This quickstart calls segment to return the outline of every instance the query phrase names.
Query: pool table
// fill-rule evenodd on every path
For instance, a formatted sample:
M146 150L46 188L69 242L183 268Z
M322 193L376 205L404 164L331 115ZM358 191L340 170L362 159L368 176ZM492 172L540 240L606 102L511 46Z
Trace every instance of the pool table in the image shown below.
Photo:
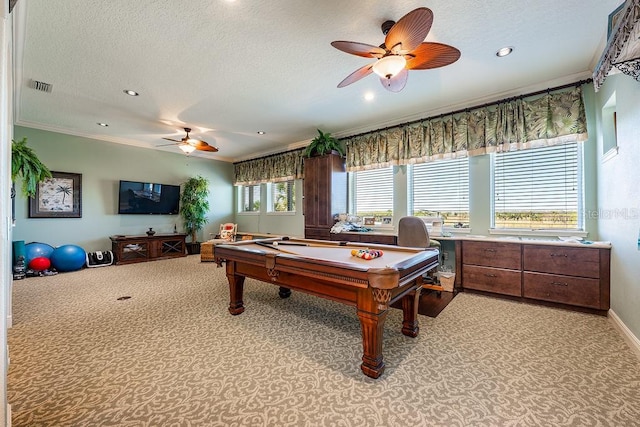
M354 306L361 324L363 351L361 368L364 374L372 378L378 378L385 370L382 350L383 344L383 327L389 306L400 299L403 312L402 334L412 337L418 336L418 307L423 274L437 266L439 253L437 249L407 248L383 245L366 245L371 249L379 249L383 251L382 257L367 260L350 255L352 250L362 248L362 244L281 237L215 245L214 252L215 261L220 267L224 263L229 284L230 296L229 312L234 316L244 312L243 295L244 282L247 277L278 285L280 298L289 298L292 289Z

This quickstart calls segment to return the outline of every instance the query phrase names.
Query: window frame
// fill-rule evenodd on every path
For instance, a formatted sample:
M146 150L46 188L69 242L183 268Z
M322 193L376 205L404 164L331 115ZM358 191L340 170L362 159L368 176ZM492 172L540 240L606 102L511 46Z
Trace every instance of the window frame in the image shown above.
M442 229L447 232L466 233L470 233L470 221L471 217L470 200L470 164L468 156L449 159L443 159L425 163L409 165L407 173L407 193L408 211L410 215L417 216L427 219L440 216L441 211L432 211L437 214L433 216L420 216L415 214L415 195L414 191L415 183L415 167L428 167L430 165L441 168L444 163L454 164L454 162L466 163L466 183L462 188L466 187L466 208L467 220L462 227L457 227L450 224L445 224L443 218L443 224ZM452 169L452 173L462 168L456 165ZM458 194L465 191L457 190ZM438 203L445 203L444 200Z
M296 180L286 180L288 181L271 182L267 184L267 213L273 215L292 215L296 213ZM278 185L283 183L287 185L287 204L288 210L282 211L275 210L274 203L274 192Z
M387 167L357 171L348 173L348 210L351 216L356 216L360 217L362 225L365 225L365 218L370 218L372 215L365 215L359 216L357 213L357 174L379 172L382 170L388 170L390 175L391 199L391 214L374 216L374 224L367 223L365 227L377 229L390 229L394 227L394 207L395 193L394 166L389 166Z
M585 205L584 156L585 154L583 144L578 141L569 141L568 143L551 146L536 147L539 148L547 148L560 147L572 144L576 146L576 173L575 180L577 187L576 192L577 224L575 229L571 228L496 228L495 224L496 216L496 163L498 156L513 153L520 153L524 151L530 152L537 148L507 152L501 152L491 153L491 168L490 175L491 183L490 206L490 223L489 234L504 235L543 236L567 236L586 237L588 233L585 228L586 224L585 212Z
M238 189L237 198L238 196L237 211L237 215L255 215L260 214L262 207L261 199L262 197L262 188L261 184L254 184L252 185L241 185L237 187ZM253 187L258 189L257 199L258 207L256 210L244 210L244 190ZM255 204L256 200L255 193L253 198L249 198L251 203Z

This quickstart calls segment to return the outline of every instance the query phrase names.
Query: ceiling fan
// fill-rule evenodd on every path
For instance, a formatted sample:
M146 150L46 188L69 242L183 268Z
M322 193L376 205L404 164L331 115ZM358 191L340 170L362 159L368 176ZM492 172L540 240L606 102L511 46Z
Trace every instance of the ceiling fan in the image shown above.
M408 13L397 21L385 21L381 27L383 33L386 37L383 45L377 46L364 43L345 41L335 41L330 44L336 48L347 53L367 58L377 58L376 62L364 66L355 71L338 84L339 89L360 80L373 72L378 75L383 86L388 90L394 92L399 92L405 87L409 70L421 70L442 67L453 63L460 58L460 51L454 47L445 44L432 42L424 42L433 22L433 13L429 8L421 7Z
M191 132L191 128L184 128L185 133L186 131L186 136L180 140L169 138L163 138L163 139L175 142L177 144L168 144L160 145L159 147L171 145L176 145L184 152L188 155L189 154L196 150L203 151L214 152L218 152L218 148L213 146L202 140L190 138L189 133Z

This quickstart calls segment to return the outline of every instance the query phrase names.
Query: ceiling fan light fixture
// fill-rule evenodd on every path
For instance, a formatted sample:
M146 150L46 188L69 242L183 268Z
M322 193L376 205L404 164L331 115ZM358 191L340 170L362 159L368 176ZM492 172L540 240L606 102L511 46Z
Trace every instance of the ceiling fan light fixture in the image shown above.
M380 59L373 64L372 68L375 73L380 77L389 79L397 75L401 71L405 68L406 64L406 60L404 56L396 55L389 55Z
M197 149L195 147L187 143L179 145L179 147L184 153L188 155Z

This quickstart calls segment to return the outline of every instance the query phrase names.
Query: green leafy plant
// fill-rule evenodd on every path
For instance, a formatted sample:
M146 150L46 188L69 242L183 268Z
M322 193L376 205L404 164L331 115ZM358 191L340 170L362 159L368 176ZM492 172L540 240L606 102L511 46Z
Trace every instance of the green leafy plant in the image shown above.
M305 150L305 154L307 157L311 157L315 155L319 156L331 153L334 150L338 152L341 156L345 156L343 150L337 139L332 136L329 132L324 133L317 128L318 134L310 143Z
M11 179L15 182L15 179L19 177L22 179L22 193L27 197L35 197L38 183L52 177L50 170L39 160L34 150L27 146L27 137L17 142L12 139Z
M180 214L183 220L184 227L187 234L191 235L191 242L196 244L197 238L197 232L201 230L207 222L206 214L208 213L210 205L208 200L209 190L209 181L205 178L201 176L191 178L184 183L180 201Z

